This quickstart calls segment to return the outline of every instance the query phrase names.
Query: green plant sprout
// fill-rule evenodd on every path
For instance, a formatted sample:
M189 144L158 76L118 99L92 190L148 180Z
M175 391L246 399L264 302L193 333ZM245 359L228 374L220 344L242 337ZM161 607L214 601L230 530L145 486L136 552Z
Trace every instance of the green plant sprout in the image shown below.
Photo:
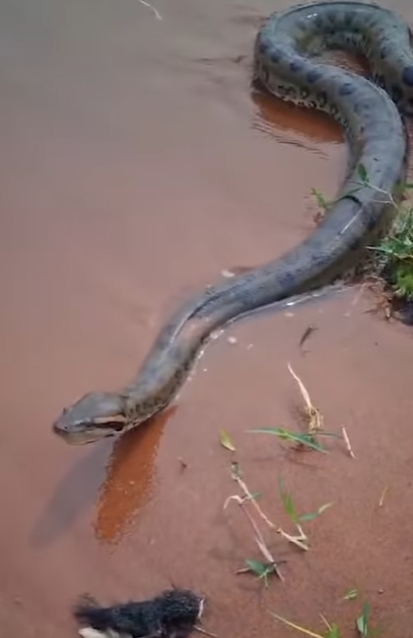
M295 536L287 534L280 529L278 531L291 542L297 545L302 549L306 551L309 549L307 536L304 532L302 526L303 523L312 521L333 505L333 503L327 503L318 508L317 512L302 514L298 513L294 500L291 494L286 491L282 477L279 477L279 490L283 506L286 513L297 528L299 534Z
M319 444L313 440L313 435L306 433L301 434L290 431L284 428L273 428L269 427L267 428L261 428L249 430L250 433L264 433L274 435L283 440L298 444L312 449L325 454L329 452ZM316 436L327 436L340 438L338 434L322 432Z
M368 249L376 254L376 261L375 268L379 276L390 288L394 297L404 301L413 301L413 204L405 202L398 203L392 194L370 184L367 170L363 164L358 164L357 171L359 180L355 189L346 194L357 192L358 188L368 186L375 189L383 198L382 202L391 204L395 212L395 217L390 232L375 246L368 246ZM312 193L323 212L327 213L333 204L340 200L328 201L321 192L313 188ZM401 199L404 194L413 188L413 182L402 182L396 189L397 197Z
M339 626L335 623L332 624L328 623L324 617L322 617L323 622L326 624L327 628L326 632L321 633L317 633L307 628L292 622L272 612L272 614L275 618L284 624L294 629L303 634L312 638L342 638Z
M338 624L334 623L331 624L320 614L322 620L327 628L325 632L321 633L317 633L307 628L292 622L275 613L271 612L272 616L284 624L301 633L312 638L342 638L341 630ZM360 638L372 638L380 633L376 630L372 630L370 626L370 605L365 602L362 613L356 620L356 628Z
M297 383L304 402L304 410L307 423L307 432L302 434L295 433L283 428L261 428L248 431L252 433L268 433L279 437L280 439L295 443L303 447L307 447L326 454L327 450L320 445L317 440L316 436L327 436L340 437L336 434L322 432L323 426L323 418L319 409L314 406L311 400L309 392L300 378L294 371L289 363L288 365L289 371Z
M353 588L354 589L351 589L344 595L343 600L354 600L357 598L358 594L358 593L357 589Z

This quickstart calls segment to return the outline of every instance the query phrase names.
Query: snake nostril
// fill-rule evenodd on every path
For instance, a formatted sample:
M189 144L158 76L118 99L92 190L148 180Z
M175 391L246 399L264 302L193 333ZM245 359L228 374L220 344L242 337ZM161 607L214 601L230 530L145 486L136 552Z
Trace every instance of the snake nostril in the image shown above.
M54 432L58 433L63 431L67 431L67 425L60 423L62 422L56 421L55 420L52 427Z

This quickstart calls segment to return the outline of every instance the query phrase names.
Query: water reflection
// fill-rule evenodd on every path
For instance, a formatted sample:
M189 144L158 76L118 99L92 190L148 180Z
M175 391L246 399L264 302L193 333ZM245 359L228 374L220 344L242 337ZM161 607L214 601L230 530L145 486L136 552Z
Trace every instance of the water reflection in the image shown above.
M324 113L286 103L269 95L254 89L251 93L251 98L256 108L254 114L252 127L272 136L280 143L293 144L324 157L328 157L318 145L321 143L343 143L343 135L339 125ZM310 145L309 141L316 142L317 145Z
M276 138L278 142L293 144L321 155L325 156L320 147L310 146L303 140L297 139L297 134L317 143L343 143L343 135L341 127L330 117L323 113L310 108L300 107L276 98L257 85L252 88L251 98L256 107L253 123L253 127ZM368 76L368 68L366 62L358 56L350 56L340 50L319 55L318 61L326 64L335 66L364 76ZM286 133L292 133L294 137L286 136Z
M143 508L153 496L156 482L156 457L166 422L176 412L177 406L173 406L157 418L151 420L114 441L110 439L86 446L87 453L70 466L58 483L47 506L32 530L30 540L34 547L45 547L55 542L72 528L83 513L91 508L95 508L93 527L95 536L98 541L107 544L115 544L119 542Z
M64 534L74 526L81 514L95 503L99 488L104 478L105 461L108 455L109 440L99 444L87 446L87 453L73 463L59 480L50 499L30 535L30 540L34 547L42 548L54 543Z
M167 421L176 411L177 407L173 406L158 417L127 433L116 441L108 462L105 479L101 486L97 506L97 510L93 526L96 538L102 543L115 544L119 543L144 506L153 497L157 476L155 462L161 438Z

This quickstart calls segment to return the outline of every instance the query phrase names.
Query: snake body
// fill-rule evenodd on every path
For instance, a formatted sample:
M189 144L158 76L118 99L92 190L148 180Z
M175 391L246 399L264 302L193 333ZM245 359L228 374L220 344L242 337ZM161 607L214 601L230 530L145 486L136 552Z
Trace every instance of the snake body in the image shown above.
M254 49L254 77L265 89L278 98L327 113L342 125L349 150L347 173L334 205L313 234L298 246L271 262L205 290L178 308L161 329L136 378L119 391L88 393L62 412L53 425L53 431L71 443L85 443L129 430L164 410L173 400L184 383L200 352L214 331L250 311L332 282L350 264L357 260L367 241L383 227L389 208L384 193L393 193L406 173L407 139L401 114L413 115L413 59L410 28L398 14L375 5L344 1L300 5L269 17L257 33ZM363 55L369 64L371 75L368 79L346 70L315 60L315 54L336 48ZM360 164L369 179L360 181Z

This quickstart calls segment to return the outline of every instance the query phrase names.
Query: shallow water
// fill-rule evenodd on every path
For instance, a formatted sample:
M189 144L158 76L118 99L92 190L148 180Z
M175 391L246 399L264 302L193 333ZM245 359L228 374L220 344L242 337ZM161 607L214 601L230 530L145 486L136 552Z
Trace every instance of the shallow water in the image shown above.
M342 602L348 588L362 589L386 635L408 636L411 624L413 558L409 544L413 459L410 442L413 405L409 372L413 361L412 330L369 312L376 300L364 291L351 290L336 298L236 325L209 346L176 405L157 421L115 443L108 441L85 447L69 447L52 435L50 424L63 407L88 390L117 388L134 374L165 316L184 295L220 278L223 269L255 266L294 245L314 229L312 186L332 197L345 170L345 151L340 130L323 117L250 95L249 81L252 44L260 19L289 2L156 1L162 20L137 0L108 1L6 0L0 12L0 55L2 144L0 264L3 346L1 396L0 501L2 505L0 532L0 625L5 636L69 638L75 631L69 612L75 598L87 590L105 602L150 596L173 584L201 590L207 595L206 628L221 635L294 635L271 619L269 610L322 631L320 612L349 631L364 601ZM335 505L309 526L312 550L302 555L276 536L266 538L276 558L289 561L282 567L285 583L274 580L269 591L251 575L234 575L247 558L260 559L248 523L235 504L222 505L237 489L229 474L230 454L219 446L219 429L230 431L249 487L263 493L262 506L273 521L291 531L281 509L277 486L280 473L303 511L313 511L330 500ZM357 459L352 461L341 444L329 440L330 455L287 453L276 439L246 432L260 426L297 427L298 387L286 368L289 361L324 414L327 432L346 427ZM410 1L389 3L413 22ZM301 352L297 344L310 323L318 326Z

